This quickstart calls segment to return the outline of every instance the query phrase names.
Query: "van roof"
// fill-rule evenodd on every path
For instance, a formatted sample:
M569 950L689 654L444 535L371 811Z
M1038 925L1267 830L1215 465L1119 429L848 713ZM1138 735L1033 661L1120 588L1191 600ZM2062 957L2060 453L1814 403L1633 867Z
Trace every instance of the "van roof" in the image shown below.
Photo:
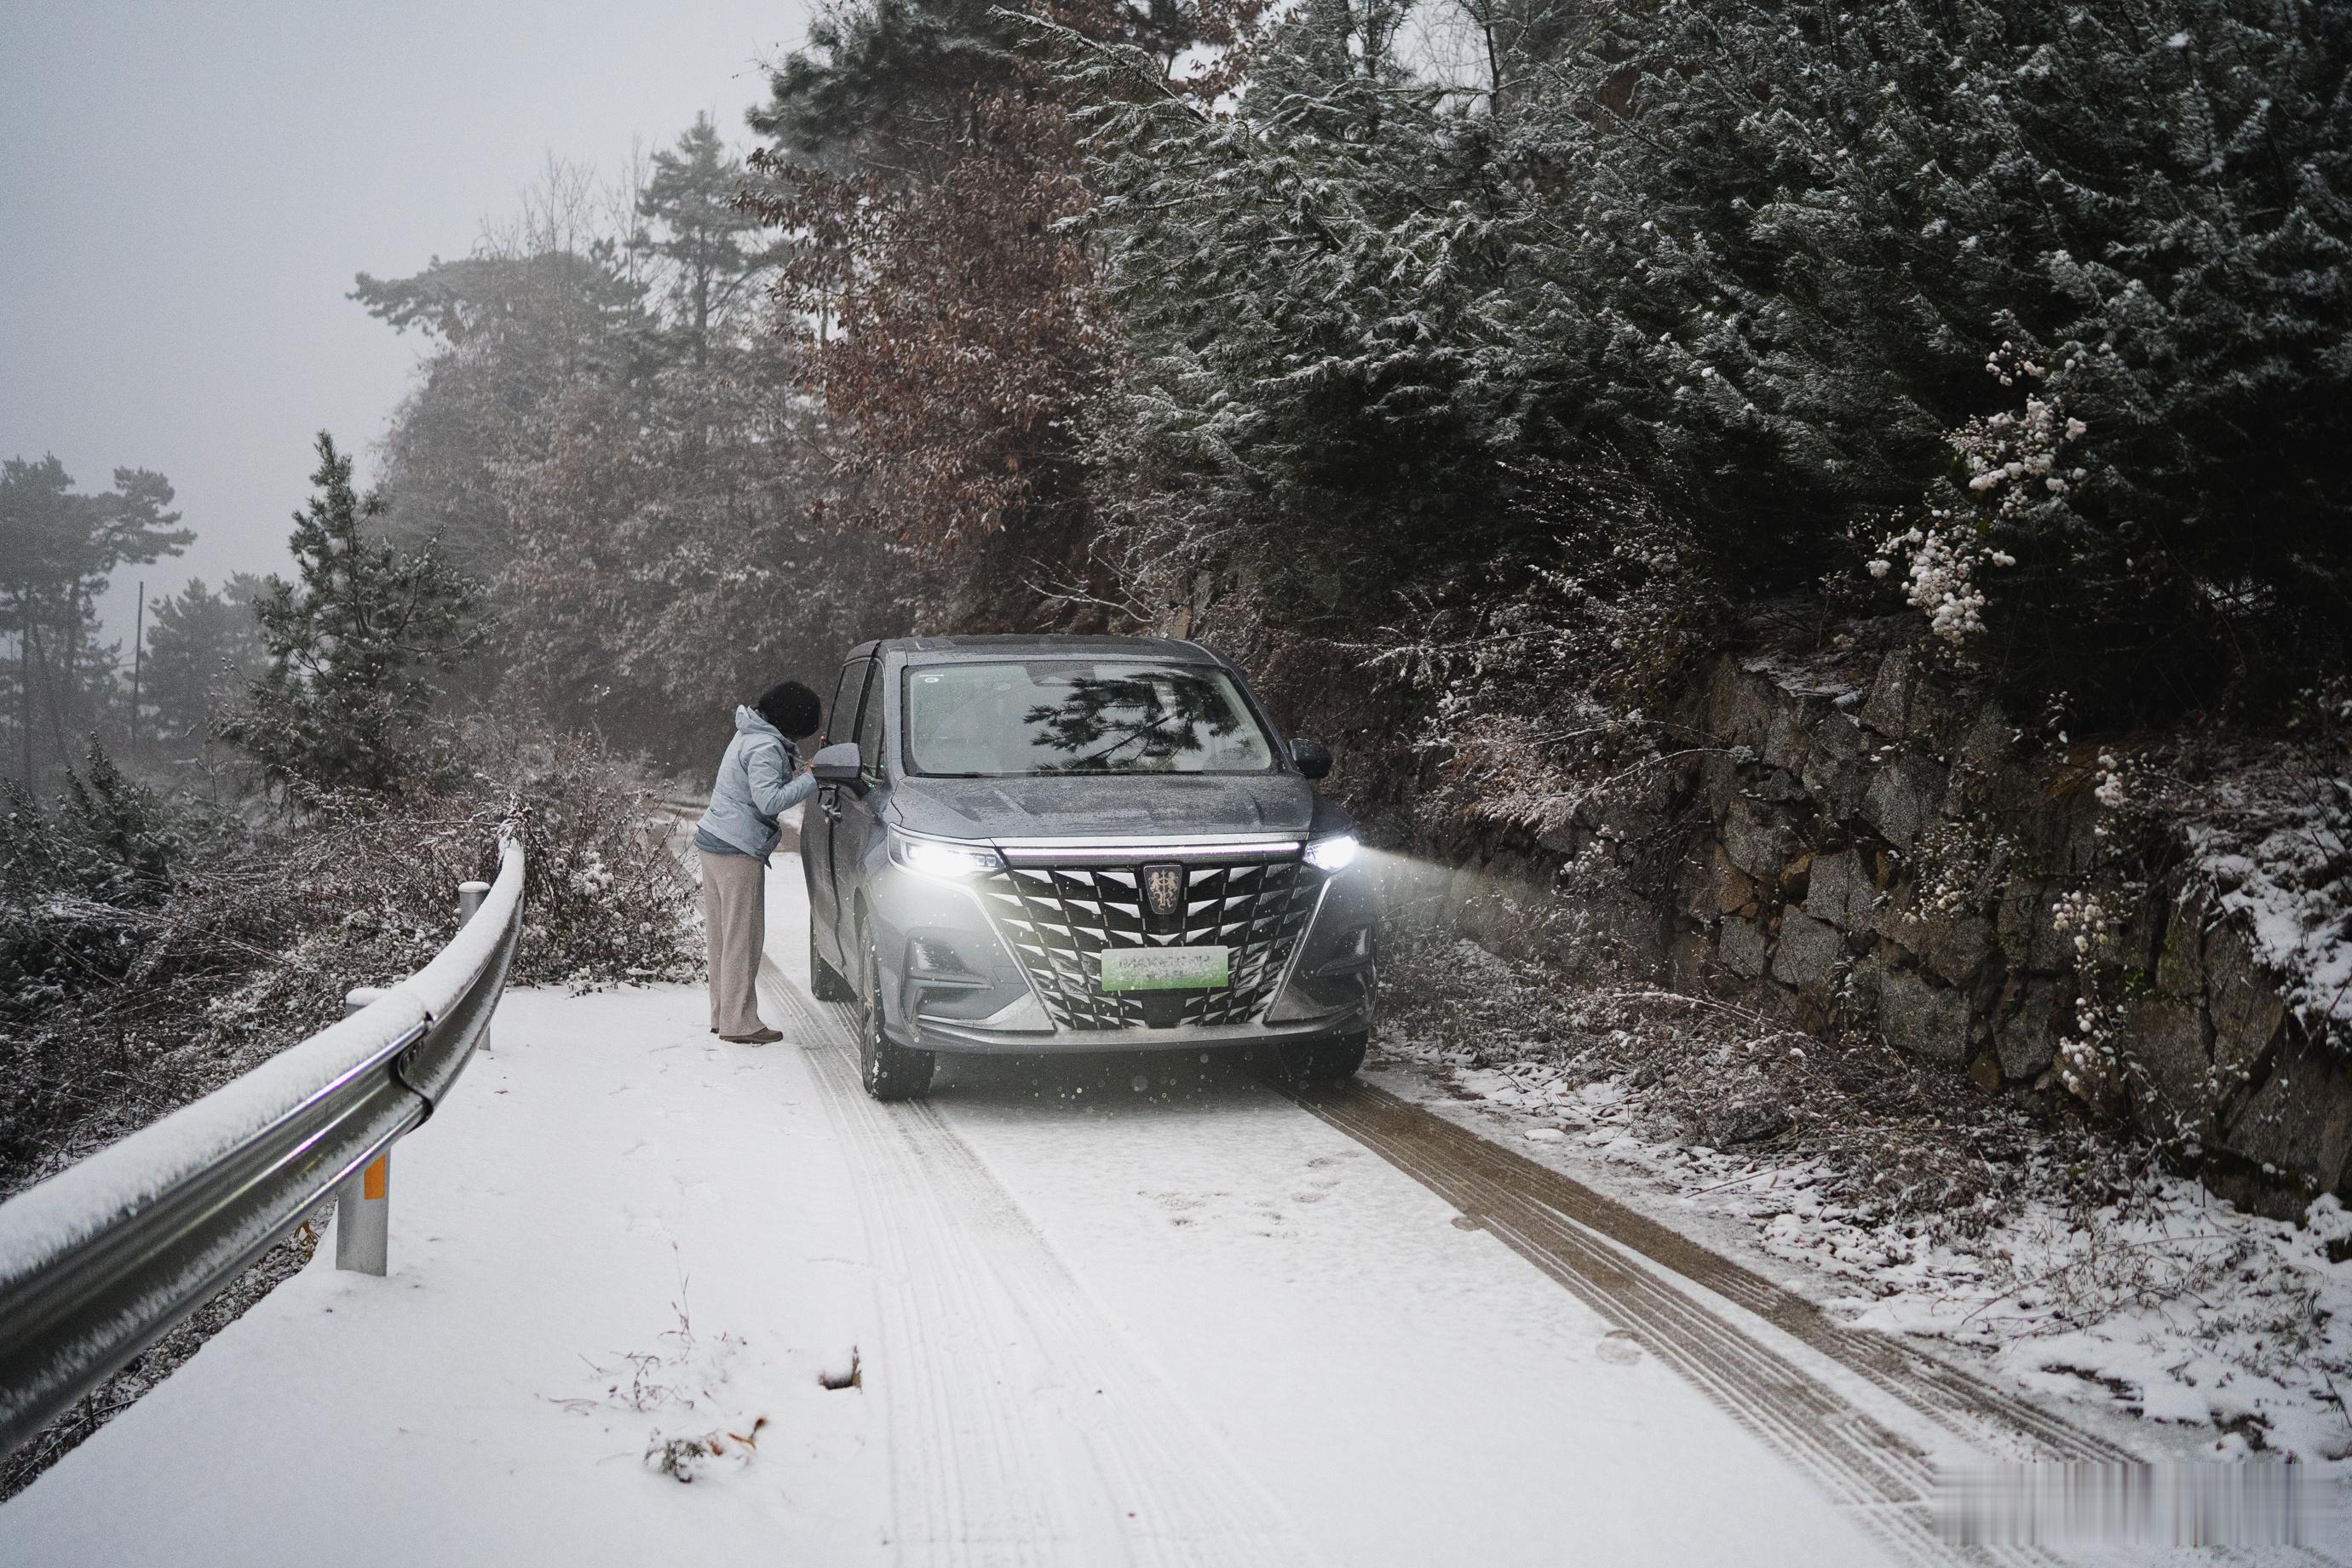
M851 657L898 652L920 663L966 662L1016 657L1099 656L1155 659L1170 663L1223 664L1219 656L1193 643L1156 637L1101 635L1029 634L937 636L883 640L852 651Z

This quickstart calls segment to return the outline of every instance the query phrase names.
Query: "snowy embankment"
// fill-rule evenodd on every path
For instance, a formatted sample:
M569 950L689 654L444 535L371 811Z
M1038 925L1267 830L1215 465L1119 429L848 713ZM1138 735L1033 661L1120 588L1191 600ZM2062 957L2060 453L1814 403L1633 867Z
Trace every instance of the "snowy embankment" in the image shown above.
M1667 1138L1643 1092L1622 1075L1590 1082L1538 1049L1515 1061L1507 1041L1479 1053L1432 1049L1393 1032L1379 1042L1392 1064L1419 1068L1417 1101L1625 1201L1729 1255L1769 1266L1780 1281L1855 1326L1918 1336L1988 1383L2040 1398L2130 1446L2209 1458L2282 1452L2343 1483L2352 1472L2352 1217L2333 1196L2316 1201L2298 1226L2242 1212L2189 1180L2150 1177L2123 1204L2079 1214L2048 1195L2014 1201L1976 1234L1916 1219L1872 1222L1838 1199L1846 1175L1818 1159L1780 1158ZM1381 1078L1391 1089L1413 1092L1398 1072ZM2063 1162L2054 1145L2035 1157ZM1464 960L1496 965L1481 949Z
M2221 909L2245 922L2258 961L2280 983L2283 998L2315 1031L2342 1043L2352 1040L2352 778L2277 768L2213 788L2219 821L2192 828L2189 846L2217 890Z
M208 1343L185 1367L0 1511L0 1561L78 1563L834 1562L1506 1563L1878 1562L1873 1538L1738 1421L1429 1190L1224 1061L1161 1057L951 1065L931 1106L877 1107L856 1091L837 1026L779 972L765 990L787 1043L761 1051L711 1040L699 991L666 988L576 997L517 991L457 1093L394 1157L392 1272L383 1280L335 1272L322 1256ZM775 878L771 950L791 970L803 949L796 886Z

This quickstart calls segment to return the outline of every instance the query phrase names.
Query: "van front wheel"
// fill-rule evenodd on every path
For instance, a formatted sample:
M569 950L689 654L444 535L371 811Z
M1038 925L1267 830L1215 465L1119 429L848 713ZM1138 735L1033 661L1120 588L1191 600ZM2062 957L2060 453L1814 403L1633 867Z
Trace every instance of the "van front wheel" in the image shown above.
M1281 1042L1277 1047L1277 1058L1282 1076L1293 1083L1334 1083L1351 1078L1361 1067L1366 1058L1369 1037L1368 1031L1310 1040Z

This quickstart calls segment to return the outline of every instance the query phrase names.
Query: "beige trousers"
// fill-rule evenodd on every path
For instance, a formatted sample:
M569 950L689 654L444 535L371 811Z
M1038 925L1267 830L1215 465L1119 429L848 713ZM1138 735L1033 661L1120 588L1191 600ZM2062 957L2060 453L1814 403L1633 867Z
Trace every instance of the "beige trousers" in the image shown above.
M756 984L764 945L764 865L751 856L698 852L702 876L702 894L707 930L711 1024L722 1037L748 1036L763 1029L757 1007Z

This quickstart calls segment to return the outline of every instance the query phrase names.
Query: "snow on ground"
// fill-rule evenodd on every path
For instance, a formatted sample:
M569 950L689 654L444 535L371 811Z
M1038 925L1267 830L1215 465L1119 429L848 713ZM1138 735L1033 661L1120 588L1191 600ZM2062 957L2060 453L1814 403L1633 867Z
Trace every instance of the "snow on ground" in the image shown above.
M1223 1061L1167 1057L950 1065L929 1108L866 1102L814 1004L793 1002L785 1045L756 1050L713 1040L699 990L661 988L577 997L517 991L450 1101L394 1155L392 1272L383 1280L335 1272L330 1249L0 1512L0 1561L51 1564L766 1562L1505 1563L1879 1561L1874 1542L1727 1416L1431 1193ZM776 877L771 951L791 971L803 950L796 886Z
M824 1116L790 1058L724 1049L704 1033L700 991L661 987L576 998L536 989L510 991L494 1024L495 1054L477 1057L441 1111L392 1156L392 1271L383 1280L333 1270L331 1245L146 1397L0 1511L0 1560L33 1564L674 1562L681 1542L740 1560L881 1558L871 1412L856 1396L826 1393L817 1374L847 1366L862 1318L853 1205L824 1136ZM646 1468L655 1437L717 1436L723 1448L688 1487Z
M1824 1194L1833 1175L1811 1160L1788 1164L1645 1135L1641 1092L1622 1077L1586 1082L1538 1058L1481 1067L1391 1031L1380 1043L1391 1064L1425 1070L1415 1098L1729 1252L1779 1260L1778 1278L1860 1326L1921 1335L1982 1378L2042 1397L2075 1421L2117 1412L2155 1421L2105 1427L2129 1446L2186 1457L2228 1458L2267 1448L2352 1479L2352 1214L2330 1196L2314 1205L2301 1227L2246 1214L2188 1180L2152 1181L2127 1210L2109 1208L2078 1224L2051 1199L2026 1200L1977 1238L1940 1235L1915 1222L1870 1224Z

